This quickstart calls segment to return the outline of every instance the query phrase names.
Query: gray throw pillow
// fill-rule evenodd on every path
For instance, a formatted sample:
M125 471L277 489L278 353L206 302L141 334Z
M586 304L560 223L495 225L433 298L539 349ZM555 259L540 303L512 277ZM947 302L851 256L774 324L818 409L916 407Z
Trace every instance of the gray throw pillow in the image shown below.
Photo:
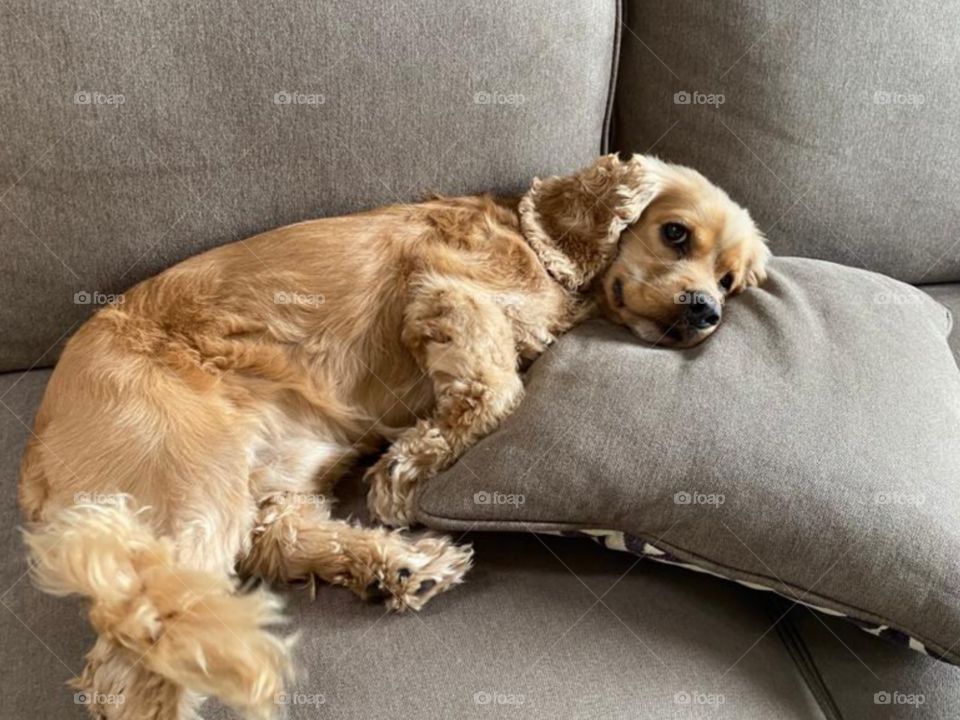
M596 320L571 331L531 367L526 379L527 395L517 412L452 468L423 486L418 497L418 519L425 525L446 530L518 530L588 533L611 547L717 574L850 619L870 631L956 663L960 658L960 375L946 340L952 322L948 312L920 290L879 275L816 260L775 259L765 285L731 300L717 334L696 348L680 351L643 346L625 330Z

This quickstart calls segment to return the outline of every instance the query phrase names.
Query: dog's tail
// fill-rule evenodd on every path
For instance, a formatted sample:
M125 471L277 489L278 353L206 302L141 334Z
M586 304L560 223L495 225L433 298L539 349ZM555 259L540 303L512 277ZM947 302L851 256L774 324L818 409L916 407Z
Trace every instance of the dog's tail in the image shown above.
M125 649L130 663L142 666L188 692L215 696L252 718L269 718L275 714L274 698L288 679L290 642L270 632L267 627L282 621L280 601L261 590L241 595L229 577L177 566L172 540L160 537L124 502L115 505L82 505L59 512L54 520L24 533L31 556L33 578L42 590L57 596L78 594L91 599L90 620L103 640Z

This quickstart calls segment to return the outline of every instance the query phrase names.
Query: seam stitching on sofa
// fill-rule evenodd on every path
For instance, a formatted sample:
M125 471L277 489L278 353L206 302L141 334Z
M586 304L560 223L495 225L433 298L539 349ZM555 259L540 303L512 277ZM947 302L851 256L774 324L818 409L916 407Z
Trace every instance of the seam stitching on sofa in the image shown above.
M779 596L765 596L764 605L778 617L784 615L783 620L776 625L776 632L814 698L828 720L844 720L842 713L831 692L825 682L811 651L799 629L793 621L793 608L782 610L787 601Z
M625 0L616 0L614 37L613 42L607 102L607 106L604 119L601 140L601 155L609 154L610 150L611 137L619 64L621 49L622 30L626 15L625 10Z

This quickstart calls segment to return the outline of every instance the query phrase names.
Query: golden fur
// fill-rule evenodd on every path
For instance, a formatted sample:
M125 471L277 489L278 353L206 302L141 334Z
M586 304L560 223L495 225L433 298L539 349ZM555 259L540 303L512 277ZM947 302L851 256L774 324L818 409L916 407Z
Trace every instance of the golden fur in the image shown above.
M391 444L367 474L371 514L390 526L410 525L415 486L447 466L500 423L524 396L519 370L571 326L598 313L630 327L645 341L687 346L708 337L714 327L695 328L675 294L693 290L722 301L721 278L733 293L762 281L768 251L747 213L697 173L650 158L606 156L575 175L538 180L519 201L479 197L447 198L289 226L194 257L131 289L122 303L100 310L71 339L47 388L23 462L19 499L31 525L26 535L39 587L54 594L79 594L91 600L90 618L99 636L79 685L98 694L124 693L124 705L89 706L96 718L189 718L201 698L212 693L250 717L270 717L274 696L289 675L289 645L269 627L279 620L279 606L267 592L238 593L234 571L286 582L316 577L397 609L420 609L430 598L460 583L471 562L471 550L439 537L414 537L381 528L365 528L331 518L330 499L335 483L359 456ZM667 222L684 223L690 241L680 249L659 237Z

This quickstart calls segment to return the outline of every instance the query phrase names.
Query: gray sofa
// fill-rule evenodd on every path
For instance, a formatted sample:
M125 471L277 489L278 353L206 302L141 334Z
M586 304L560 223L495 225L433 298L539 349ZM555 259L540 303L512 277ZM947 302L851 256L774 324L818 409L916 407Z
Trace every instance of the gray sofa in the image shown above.
M65 337L96 307L97 295L114 293L198 251L294 221L418 199L423 193L520 192L534 176L568 172L606 151L650 152L697 167L750 209L777 253L816 257L875 270L918 284L956 312L960 307L960 166L956 83L960 8L924 0L855 8L837 0L638 3L554 1L463 3L405 0L392 4L345 2L131 2L111 7L26 1L0 6L0 88L7 99L0 109L0 413L3 561L0 577L3 718L82 718L65 683L78 673L93 638L76 601L43 596L31 587L19 538L16 481L19 458L46 382ZM290 614L303 635L297 654L304 673L295 691L324 696L319 712L329 717L464 718L663 718L820 719L956 718L960 704L960 670L865 634L845 622L731 583L611 552L580 539L467 533L478 558L467 585L434 601L420 615L391 616L339 589L286 590ZM358 512L364 489L354 482L345 488L342 513ZM876 693L923 695L923 705L877 703ZM202 708L205 719L231 716L212 700ZM314 717L316 706L289 706L290 717Z

